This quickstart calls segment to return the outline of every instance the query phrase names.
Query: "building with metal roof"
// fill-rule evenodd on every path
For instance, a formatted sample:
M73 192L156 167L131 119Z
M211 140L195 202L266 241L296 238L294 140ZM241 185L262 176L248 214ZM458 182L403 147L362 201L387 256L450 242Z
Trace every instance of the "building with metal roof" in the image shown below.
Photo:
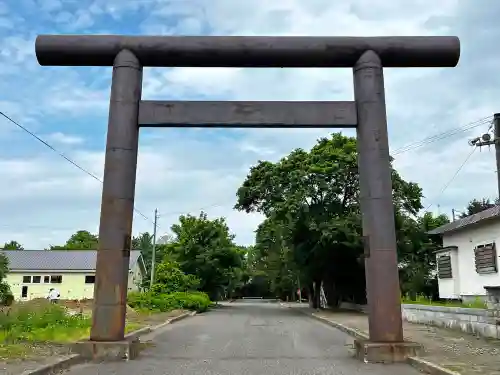
M430 235L442 235L443 247L436 252L437 269L440 298L448 299L475 300L479 298L486 301L500 299L500 276L498 268L498 257L496 245L500 240L500 206L496 206L483 211L449 223L428 232Z
M483 224L487 222L496 220L500 219L500 206L494 206L494 207L487 209L483 211L449 223L428 232L430 234L442 234L462 230L466 228L470 228L471 226Z
M50 288L56 288L60 293L62 299L92 299L93 295L97 254L97 250L0 250L7 257L9 264L9 272L5 280L10 286L16 300L23 300L37 298L45 298ZM134 250L130 252L128 289L131 291L139 289L146 269L140 251Z

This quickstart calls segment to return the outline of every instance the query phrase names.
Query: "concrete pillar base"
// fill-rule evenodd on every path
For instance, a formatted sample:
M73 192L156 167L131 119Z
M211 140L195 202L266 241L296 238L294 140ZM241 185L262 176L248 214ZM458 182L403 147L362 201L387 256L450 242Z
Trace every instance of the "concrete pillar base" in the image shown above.
M382 342L372 342L368 340L360 340L356 339L354 342L356 357L366 363L391 363L406 362L408 357L417 356L423 348L420 344L411 342L388 343Z
M92 361L94 360L105 361L128 360L132 360L138 357L142 344L137 338L135 339L110 342L100 342L87 340L78 342L73 345L73 351L83 357L83 359Z

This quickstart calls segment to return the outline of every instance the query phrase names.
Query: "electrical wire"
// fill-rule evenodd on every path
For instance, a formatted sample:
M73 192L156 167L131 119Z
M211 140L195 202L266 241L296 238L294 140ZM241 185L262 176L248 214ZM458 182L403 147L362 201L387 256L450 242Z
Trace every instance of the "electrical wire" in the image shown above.
M442 195L455 179L463 168L467 163L475 151L476 151L477 147L474 147L463 162L450 179L443 187L436 197L436 200ZM434 204L432 203L424 209L426 211Z
M56 149L51 145L47 142L7 115L4 112L0 111L0 115L2 116L15 125L34 138L40 142L54 152L77 168L102 184L103 182L101 179L91 172L87 170L65 155L61 152ZM152 220L141 212L134 206L134 211L140 215L143 219L151 221Z
M411 151L429 144L449 137L458 134L462 133L490 122L493 116L488 116L457 128L451 129L447 131L425 138L419 141L413 142L395 150L390 154L397 155L410 151ZM40 137L35 134L0 110L0 115L21 129L77 168L102 184L104 182L94 174L81 166L48 143ZM449 182L445 186L439 195L441 195L453 181L472 155L476 148L474 148L465 161ZM150 221L154 226L154 221L140 211L134 206L134 211L140 215L144 219ZM186 211L180 211L176 212L169 212L159 215L158 217L174 215L180 215L186 213ZM200 210L219 206L223 203L218 203L199 209ZM426 210L432 206L432 204L427 207ZM159 228L158 224L155 225Z
M423 139L406 145L391 152L393 156L416 149L437 141L465 132L483 125L491 122L492 116L486 117L467 124L461 127L455 128Z

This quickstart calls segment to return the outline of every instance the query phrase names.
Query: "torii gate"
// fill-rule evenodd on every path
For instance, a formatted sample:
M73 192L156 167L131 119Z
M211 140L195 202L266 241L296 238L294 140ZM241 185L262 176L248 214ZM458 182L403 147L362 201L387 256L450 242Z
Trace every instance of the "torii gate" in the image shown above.
M384 88L383 67L455 67L460 57L460 40L456 37L316 37L168 36L67 35L40 35L36 41L36 53L39 63L46 66L113 66L99 236L93 318L90 340L95 351L97 343L121 343L124 339L128 273L136 177L139 127L301 128L334 128L345 127L357 129L360 196L365 246L367 295L369 307L369 341L356 341L360 357L373 361L398 361L404 359L413 346L403 341L393 202ZM269 101L265 102L145 101L141 99L143 67L300 67L353 68L355 101L291 102Z

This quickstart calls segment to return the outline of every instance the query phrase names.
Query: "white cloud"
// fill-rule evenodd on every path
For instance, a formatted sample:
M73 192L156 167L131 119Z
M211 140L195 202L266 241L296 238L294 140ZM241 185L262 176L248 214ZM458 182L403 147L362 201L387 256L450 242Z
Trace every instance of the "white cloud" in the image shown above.
M495 110L500 78L487 75L500 61L500 55L491 50L488 43L500 37L500 27L488 20L493 4L480 0L472 6L457 0L445 0L438 3L424 0L390 2L379 0L355 0L343 1L311 0L306 2L297 0L239 2L231 0L89 0L82 2L38 2L43 25L24 28L28 13L9 9L9 18L21 32L0 38L0 75L5 78L0 84L0 106L32 129L65 147L70 157L100 178L103 170L103 150L111 68L54 68L37 66L34 54L34 37L39 30L61 33L118 33L244 35L459 35L462 39L462 59L459 67L452 69L393 69L385 72L391 150L492 114ZM262 217L233 211L236 190L251 166L261 159L276 160L296 147L310 148L317 138L329 134L323 130L180 130L165 129L142 131L135 206L152 219L154 209L159 208L161 232L167 229L180 213L198 213L202 207L212 216L226 216L240 243L252 243L254 229ZM29 152L0 153L0 205L9 212L8 219L0 219L0 241L16 239L31 247L44 247L51 243L61 243L74 231L81 228L96 229L99 221L100 184L48 150L32 151L32 144ZM329 69L146 69L143 93L145 99L197 98L247 100L352 100L352 71ZM446 191L439 193L470 151L466 138L487 129L487 123L478 128L396 156L396 165L405 178L418 182L424 188L425 204L439 204L445 213L464 206L470 198L496 195L496 180L493 152L476 152ZM135 215L134 232L149 230L153 224ZM5 132L1 121L0 141L11 148L12 132ZM55 127L56 123L72 123L70 135L66 127ZM25 149L32 138L19 145Z
M54 142L66 145L76 145L84 143L84 139L80 137L62 133L61 132L57 132L49 135L48 138Z

